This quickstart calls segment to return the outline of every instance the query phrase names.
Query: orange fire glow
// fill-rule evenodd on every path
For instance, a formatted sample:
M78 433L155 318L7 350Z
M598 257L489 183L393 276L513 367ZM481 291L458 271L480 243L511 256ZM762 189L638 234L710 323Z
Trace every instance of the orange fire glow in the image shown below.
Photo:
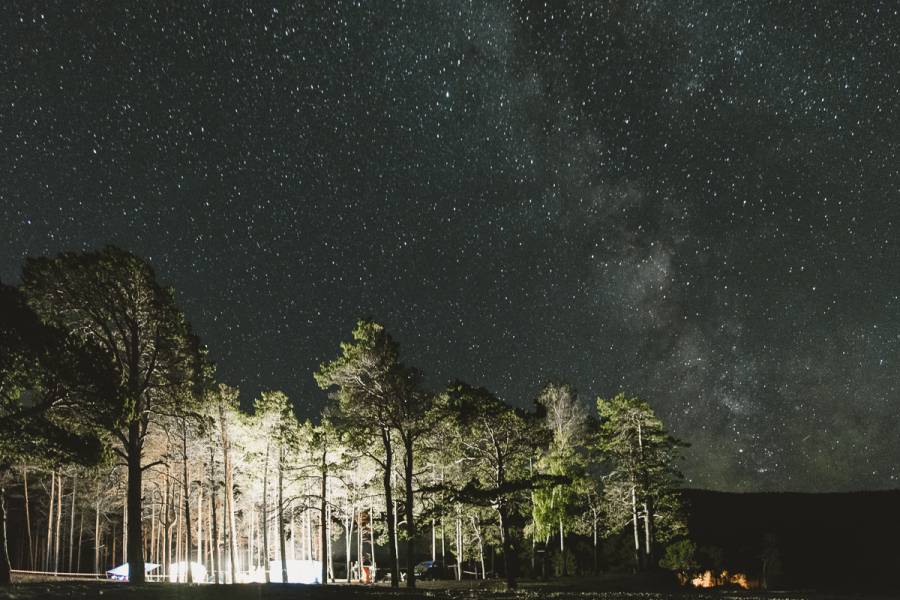
M690 579L690 584L696 588L712 588L726 586L733 586L747 590L757 588L756 582L751 580L743 573L737 573L731 574L725 569L718 575L709 570L697 575Z

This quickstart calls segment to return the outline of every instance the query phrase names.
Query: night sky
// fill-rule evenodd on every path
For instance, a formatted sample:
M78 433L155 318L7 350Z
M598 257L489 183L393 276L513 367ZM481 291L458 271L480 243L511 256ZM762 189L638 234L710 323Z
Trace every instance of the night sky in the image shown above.
M685 469L691 485L730 490L841 490L898 487L900 448L900 17L893 1L769 2L610 0L580 3L404 2L247 3L130 3L116 2L3 3L0 35L0 280L16 283L23 257L116 244L149 258L211 351L221 380L240 387L247 403L262 389L286 390L302 415L314 416L326 399L311 377L319 362L333 358L359 316L381 319L402 345L404 360L422 369L436 390L455 377L489 387L510 402L527 407L548 378L572 382L586 403L623 389L649 400L676 435L691 443Z

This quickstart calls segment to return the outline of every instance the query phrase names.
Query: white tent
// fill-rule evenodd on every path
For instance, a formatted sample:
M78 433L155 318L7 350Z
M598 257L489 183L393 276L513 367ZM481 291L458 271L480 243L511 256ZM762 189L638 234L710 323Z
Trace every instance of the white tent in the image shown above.
M321 583L321 578L322 562L313 560L288 560L286 564L288 583L318 584ZM270 576L270 581L276 583L282 582L282 565L280 560L274 560L269 562Z
M124 563L110 570L106 571L107 576L111 579L119 581L128 581L129 573L129 567L128 563ZM154 563L144 562L145 573L149 573L159 567L161 565Z

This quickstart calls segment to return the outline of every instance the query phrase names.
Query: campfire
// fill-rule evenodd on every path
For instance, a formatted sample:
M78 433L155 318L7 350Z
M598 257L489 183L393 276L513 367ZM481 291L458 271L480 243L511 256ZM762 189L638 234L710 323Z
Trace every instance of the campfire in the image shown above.
M689 579L690 585L696 588L737 587L746 590L759 588L759 583L755 580L751 580L743 573L730 573L726 570L721 571L718 575L709 569Z

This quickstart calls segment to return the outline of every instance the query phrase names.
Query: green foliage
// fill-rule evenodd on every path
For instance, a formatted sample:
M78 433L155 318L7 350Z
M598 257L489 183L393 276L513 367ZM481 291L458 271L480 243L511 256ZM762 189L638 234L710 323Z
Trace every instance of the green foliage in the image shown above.
M82 341L51 325L44 324L26 303L21 293L14 288L0 284L0 467L24 460L57 464L67 462L94 464L102 458L102 439L85 416L99 409L116 391L111 383L114 372L108 356L102 349Z
M645 401L621 393L609 400L598 399L597 406L600 422L594 445L606 468L603 496L604 527L607 534L619 533L627 526L635 526L636 518L652 531L649 549L644 533L637 534L644 554L652 561L655 543L665 543L674 537L686 533L682 503L677 490L682 479L677 463L680 459L680 450L684 444L668 434L659 418ZM645 567L648 561L642 558Z
M549 476L564 483L537 487L532 496L532 520L531 533L535 539L543 541L559 532L559 523L563 524L563 534L571 531L575 525L575 512L579 490L585 485L586 473L585 449L583 445L587 419L586 411L578 402L576 394L570 385L550 383L543 388L536 401L551 437L548 447L540 450L535 469L538 474Z
M696 558L697 549L695 544L690 539L681 539L670 544L666 547L664 555L659 564L663 568L683 574L687 574L699 567L699 564Z
M183 315L175 304L173 291L158 284L153 270L147 261L111 245L99 251L27 259L22 274L22 286L29 303L43 320L86 343L101 347L111 357L115 370L111 382L118 390L93 417L97 423L119 436L129 424L140 421L144 425L156 406L164 406L185 397L179 388L196 385L195 375L201 363L199 341L193 336Z

